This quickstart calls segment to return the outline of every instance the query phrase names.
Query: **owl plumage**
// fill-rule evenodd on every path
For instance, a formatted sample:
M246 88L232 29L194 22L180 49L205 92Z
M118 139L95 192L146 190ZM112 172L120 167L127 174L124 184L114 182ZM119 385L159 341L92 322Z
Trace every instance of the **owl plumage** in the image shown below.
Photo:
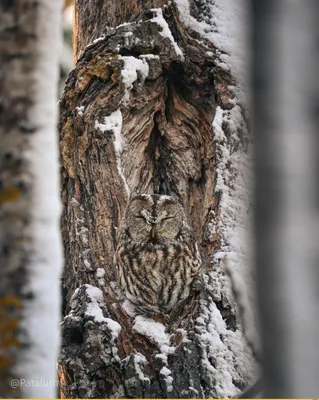
M188 223L182 205L172 197L164 195L150 195L142 194L131 199L128 205L119 231L118 244L115 255L117 282L126 297L138 310L148 313L159 313L168 314L179 302L188 297L191 285L195 277L199 275L201 271L202 262L192 230Z

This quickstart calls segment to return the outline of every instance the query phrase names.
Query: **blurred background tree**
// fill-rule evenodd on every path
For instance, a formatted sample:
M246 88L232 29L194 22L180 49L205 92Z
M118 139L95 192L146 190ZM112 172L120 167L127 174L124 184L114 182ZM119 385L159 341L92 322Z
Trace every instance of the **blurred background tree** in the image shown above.
M65 81L70 71L74 65L74 61L72 45L73 20L73 15L74 11L73 0L66 0L64 5L63 16L63 45L61 54L60 59L60 75L59 92L61 96L64 88Z

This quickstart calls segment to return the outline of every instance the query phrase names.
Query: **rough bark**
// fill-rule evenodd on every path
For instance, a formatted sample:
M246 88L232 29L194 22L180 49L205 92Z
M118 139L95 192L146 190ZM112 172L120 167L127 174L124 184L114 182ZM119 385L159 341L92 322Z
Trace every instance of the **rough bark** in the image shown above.
M236 209L222 207L224 195L234 203L239 173L234 160L245 155L248 135L241 109L230 86L235 84L231 74L219 65L220 51L207 41L200 40L199 33L185 29L175 3L159 1L142 2L130 1L117 3L105 1L93 6L76 0L76 31L75 36L76 68L71 72L61 101L60 138L64 211L62 225L66 262L63 278L65 302L62 330L63 341L60 362L60 379L63 397L222 397L235 395L252 382L254 366L253 359L242 334L228 282L223 270L222 253L233 250L225 233L224 224L232 218L236 223ZM139 317L131 317L123 310L114 290L113 254L116 246L116 233L129 195L139 193L157 193L173 195L183 203L195 232L206 266L202 287L167 321L157 319L154 326L166 333L161 341L149 332L142 332L138 325ZM104 118L119 111L122 118L122 134L124 142L122 150ZM148 74L138 71L132 87L127 87L124 77L127 61L147 63ZM218 138L213 126L216 110L223 115ZM102 302L99 294L92 297L92 286L100 288L105 298ZM163 20L172 35L171 39L163 34ZM101 310L100 319L92 314L92 308ZM232 113L237 113L237 121L233 121ZM162 12L165 19L157 22ZM193 13L199 12L194 3ZM149 7L163 7L153 11Z
M138 0L126 1L99 0L88 4L85 0L80 0L75 2L75 15L74 38L74 48L75 60L77 60L81 53L90 42L99 37L106 32L107 27L114 27L127 22L135 22L144 10L153 8L162 7L166 2L166 0L147 0L142 2Z
M58 188L58 153L56 133L59 23L62 5L62 1L50 6L50 2L40 1L2 1L0 5L0 143L0 317L0 397L54 397L56 376L55 367L58 346L59 284L58 276L62 261L62 252L58 223L60 216L60 202ZM32 380L38 384L29 384ZM52 42L51 35L55 38Z

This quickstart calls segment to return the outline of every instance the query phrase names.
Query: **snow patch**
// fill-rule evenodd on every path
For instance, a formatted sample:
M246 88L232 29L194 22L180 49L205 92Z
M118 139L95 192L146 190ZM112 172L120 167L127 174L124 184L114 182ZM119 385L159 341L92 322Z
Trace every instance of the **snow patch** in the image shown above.
M108 327L111 332L111 334L114 341L119 335L121 330L121 326L115 321L109 318L105 318L105 322L107 323Z
M150 383L150 379L144 374L141 367L147 364L147 360L143 354L137 353L136 355L135 353L133 360L135 369L138 375L140 380L146 382Z
M119 108L108 116L104 118L104 123L99 123L96 119L95 124L95 129L99 129L103 132L113 132L114 136L114 140L113 143L116 154L117 166L118 172L124 184L127 193L129 196L130 191L123 173L121 165L121 155L125 142L124 138L122 134L122 114Z
M138 56L143 59L144 58L149 59L153 59L160 60L160 59L159 55L151 54L152 53L148 54L145 54Z
M103 301L103 293L100 289L89 284L85 284L84 286L86 287L86 291L91 300L97 302L102 303Z
M96 276L97 278L101 278L104 277L105 273L105 270L102 268L98 268L96 271Z
M166 384L167 392L171 392L173 391L173 387L172 385L173 381L173 377L171 375L171 370L164 366L160 371L160 374L163 375L164 375Z
M224 138L224 133L222 128L223 118L223 116L224 114L222 109L219 105L216 109L215 116L213 123L213 125L214 139L220 141Z
M99 305L96 301L93 301L87 305L86 315L93 317L95 322L104 322L105 318L103 315L102 310Z
M129 22L125 22L121 24L116 26L116 29L122 27L130 25L131 25L133 24ZM134 21L133 23L135 23Z
M111 333L112 339L112 343L117 339L119 335L121 330L121 326L115 321L109 318L104 317L102 310L100 306L103 302L103 292L98 288L88 284L85 285L86 291L91 301L87 306L86 315L93 317L95 322L102 322L106 323Z
M157 344L158 347L161 348L164 346L168 346L170 337L165 331L165 326L162 324L146 318L142 316L138 315L135 319L135 321L132 329L140 334L145 336Z
M120 110L118 109L112 113L108 116L104 118L104 123L99 123L96 119L95 124L95 129L100 129L102 133L107 132L113 132L114 136L114 145L116 152L122 152L124 143L124 139L121 133L122 129L122 114Z
M84 111L85 107L83 106L79 106L81 107L76 107L75 109L77 112L79 116L80 114L81 118L84 114Z
M105 282L104 275L105 277L105 272L104 268L98 268L96 271L96 277L98 281L98 284L101 286L105 286Z
M232 364L232 353L240 359L240 351L244 351L244 347L242 344L242 339L239 331L233 332L228 330L222 317L214 302L212 302L203 308L204 314L204 321L197 321L196 331L199 336L202 350L202 363L206 370L211 373L215 383L215 389L219 395L218 397L235 397L239 390L234 386L233 381L234 376L236 376L236 372ZM239 345L237 350L234 346L234 343ZM214 360L213 365L210 361Z
M107 35L101 35L101 36L93 40L94 41L90 43L89 46L93 44L95 44L99 42L104 40L106 36Z
M168 363L167 356L174 353L175 347L169 345L170 335L164 330L166 330L165 326L161 323L148 319L139 315L135 318L135 322L132 329L136 332L146 337L156 344L160 348L160 353L156 354L156 358L161 359L164 365L162 368L160 373L165 376L165 381L167 385L167 391L169 392L173 390L173 386L172 385L173 379L171 375L171 370L167 367Z
M155 23L160 26L163 29L160 33L161 36L169 39L173 45L176 54L181 57L182 60L184 60L184 56L182 51L176 42L165 19L164 19L162 10L161 8L157 8L155 9L151 9L151 10L156 16L151 19L150 21Z
M231 71L238 83L238 88L235 89L236 93L240 100L248 104L248 82L249 70L247 61L249 58L249 33L248 29L249 25L249 8L246 0L204 0L203 3L207 11L205 15L201 15L201 22L191 16L189 2L188 0L174 0L178 7L182 22L189 28L199 33L203 39L208 39L213 45L219 49L220 67Z
M128 103L130 96L130 92L133 88L133 84L138 78L138 72L140 75L143 82L147 78L149 71L149 66L145 58L138 58L131 56L119 56L119 59L124 61L124 66L121 70L122 80L125 86L125 92L124 96L122 100L124 104Z

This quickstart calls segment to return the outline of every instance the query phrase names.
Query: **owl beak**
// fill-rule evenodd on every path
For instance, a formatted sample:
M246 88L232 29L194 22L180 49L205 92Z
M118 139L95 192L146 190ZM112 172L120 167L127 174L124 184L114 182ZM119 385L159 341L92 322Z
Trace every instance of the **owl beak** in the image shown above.
M153 240L156 236L155 225L153 225L151 231L151 237Z

